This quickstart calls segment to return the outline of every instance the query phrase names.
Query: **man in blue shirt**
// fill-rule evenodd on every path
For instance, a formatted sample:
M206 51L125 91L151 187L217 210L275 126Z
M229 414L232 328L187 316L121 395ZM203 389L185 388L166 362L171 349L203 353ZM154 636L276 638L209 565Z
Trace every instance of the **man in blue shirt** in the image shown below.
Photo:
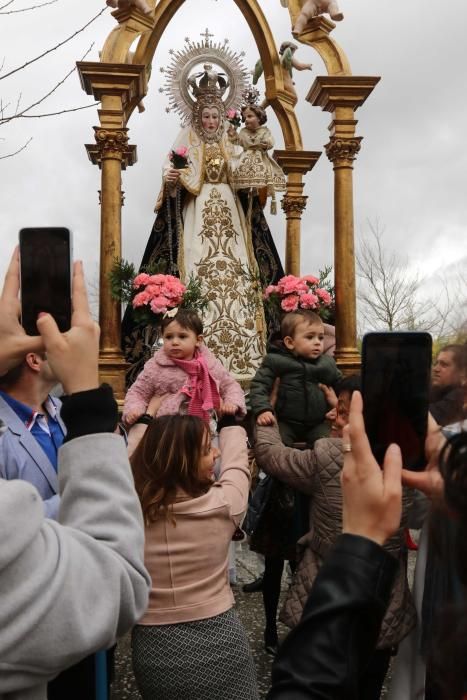
M0 476L6 480L20 479L30 482L37 488L43 500L46 516L57 520L59 504L57 466L57 454L65 436L65 428L60 418L60 400L50 396L50 392L57 382L44 354L28 352L22 364L0 378L0 417L7 429L0 438Z

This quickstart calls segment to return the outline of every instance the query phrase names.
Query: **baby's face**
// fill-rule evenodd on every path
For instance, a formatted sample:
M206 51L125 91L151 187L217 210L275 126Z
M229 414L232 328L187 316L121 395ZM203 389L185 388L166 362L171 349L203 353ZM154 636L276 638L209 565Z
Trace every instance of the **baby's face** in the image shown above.
M312 323L305 320L298 323L295 327L293 337L289 337L289 342L285 345L296 355L309 359L316 359L323 354L324 346L324 328L322 324L318 323Z
M243 116L246 128L253 131L258 129L260 125L258 116L252 109L248 108L243 111Z
M195 332L180 325L178 321L174 320L166 326L163 335L163 348L168 357L184 360L189 360L193 359L195 351L201 342L201 336L197 336Z

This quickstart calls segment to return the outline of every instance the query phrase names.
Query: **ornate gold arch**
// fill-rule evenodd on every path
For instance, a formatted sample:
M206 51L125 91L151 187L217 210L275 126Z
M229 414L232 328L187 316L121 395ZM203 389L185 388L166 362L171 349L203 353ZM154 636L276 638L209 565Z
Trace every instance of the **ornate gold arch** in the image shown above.
M99 316L101 335L100 371L102 380L111 383L119 400L123 398L125 366L120 346L120 305L111 298L108 277L114 259L121 256L121 170L136 162L136 146L129 144L127 124L134 110L147 93L149 69L162 35L185 0L146 0L153 9L147 16L133 6L112 12L118 24L109 35L102 50L100 63L82 62L77 64L83 89L101 102L99 113L100 126L94 127L96 143L85 146L90 160L101 168L101 208L100 301ZM366 99L380 78L352 76L349 63L342 48L329 36L336 24L320 16L311 21L297 40L315 49L324 61L328 75L316 78L306 98L310 103L332 113L329 143L324 147L334 169L334 263L337 309L336 319L337 359L344 371L354 371L360 362L356 342L356 314L352 175L353 163L360 148L361 137L356 137L354 112ZM303 195L303 177L318 161L320 151L303 151L300 129L294 110L296 99L284 86L283 74L273 35L257 0L234 0L248 23L258 47L265 75L266 96L278 119L283 135L285 148L274 153L288 176L287 191L282 203L286 218L286 272L300 274L301 217L308 198ZM293 26L304 0L289 0L290 19ZM129 52L136 42L134 54Z
M111 32L105 43L101 55L101 63L115 64L126 63L130 49L136 38L140 36L132 61L132 65L142 65L148 68L152 63L160 40L170 22L186 0L160 0L154 10L154 16L149 19L134 9L113 12L120 25ZM302 141L299 125L295 114L293 97L285 88L275 41L268 23L257 0L234 0L245 18L255 38L263 65L266 85L266 95L278 119L283 134L285 149L302 150ZM137 96L133 96L125 111L125 126L137 103ZM144 95L148 91L145 84Z
M114 259L121 256L121 209L123 197L121 190L121 170L136 162L136 146L130 145L127 125L134 110L148 92L148 74L160 40L170 21L186 0L147 0L154 10L147 16L133 6L112 12L118 24L110 33L101 52L100 62L81 62L77 64L83 89L102 103L99 110L100 126L94 127L96 143L85 146L90 160L102 170L100 199L101 207L100 288L99 317L101 329L100 377L113 386L118 398L123 398L125 365L120 346L120 305L112 299L108 278ZM258 47L264 70L267 98L277 117L283 134L285 149L279 153L288 176L287 192L283 202L287 223L286 270L298 274L300 254L300 219L307 198L303 197L303 175L313 167L321 153L303 151L300 129L294 109L296 98L284 86L283 74L273 35L257 0L234 0L248 23ZM136 45L134 53L129 52Z

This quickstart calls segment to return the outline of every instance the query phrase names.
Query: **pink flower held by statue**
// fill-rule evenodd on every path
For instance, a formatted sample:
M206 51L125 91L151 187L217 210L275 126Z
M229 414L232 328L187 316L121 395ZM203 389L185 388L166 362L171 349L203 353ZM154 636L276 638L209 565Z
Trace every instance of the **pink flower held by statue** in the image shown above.
M189 149L185 146L179 146L175 149L172 149L169 154L169 158L171 162L173 168L178 169L183 169L187 167L189 161L188 156Z

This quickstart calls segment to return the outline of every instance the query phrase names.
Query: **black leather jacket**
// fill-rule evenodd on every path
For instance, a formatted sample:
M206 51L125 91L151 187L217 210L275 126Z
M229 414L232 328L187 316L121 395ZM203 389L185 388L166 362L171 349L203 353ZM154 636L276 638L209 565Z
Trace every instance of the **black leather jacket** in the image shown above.
M345 534L340 536L334 548L321 568L315 581L299 623L290 633L281 646L272 670L272 687L267 696L267 700L359 700L359 676L364 671L366 661L374 650L382 619L388 603L390 593L397 567L397 561L374 542L360 536Z

